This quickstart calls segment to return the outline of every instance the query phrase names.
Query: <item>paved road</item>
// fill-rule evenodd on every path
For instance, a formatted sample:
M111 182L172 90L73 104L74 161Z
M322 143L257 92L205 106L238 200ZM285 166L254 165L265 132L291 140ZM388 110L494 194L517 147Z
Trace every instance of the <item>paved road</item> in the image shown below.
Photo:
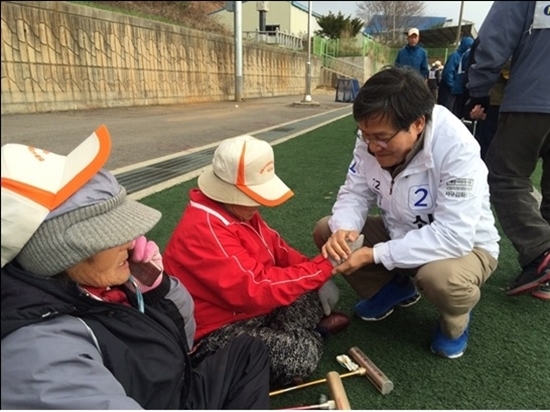
M1 145L10 142L27 144L65 155L89 135L99 124L105 124L110 131L113 144L111 157L106 165L107 169L114 170L138 163L216 143L224 139L242 134L251 133L278 126L286 123L348 106L351 114L351 105L347 103L335 102L335 90L316 90L312 95L314 101L319 102L319 106L310 107L292 105L302 100L303 95L254 99L240 102L236 108L235 102L218 102L181 105L139 107L31 114L1 115Z

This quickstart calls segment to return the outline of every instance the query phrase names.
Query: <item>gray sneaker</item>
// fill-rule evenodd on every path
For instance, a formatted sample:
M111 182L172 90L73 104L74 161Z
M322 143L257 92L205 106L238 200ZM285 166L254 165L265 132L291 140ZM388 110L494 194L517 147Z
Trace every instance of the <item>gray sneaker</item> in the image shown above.
M536 290L532 292L531 293L532 296L539 299L544 300L550 300L550 282L546 282Z

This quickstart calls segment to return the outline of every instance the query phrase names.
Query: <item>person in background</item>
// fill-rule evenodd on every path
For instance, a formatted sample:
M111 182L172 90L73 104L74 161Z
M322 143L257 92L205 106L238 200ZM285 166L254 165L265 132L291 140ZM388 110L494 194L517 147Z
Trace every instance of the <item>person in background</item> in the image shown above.
M240 337L193 370L189 356L195 330L192 299L183 284L163 271L162 260L157 245L143 237L161 218L160 212L130 199L112 174L102 168L110 152L110 139L106 127L101 127L66 157L25 145L7 144L2 147L2 234L1 409L53 410L142 409L269 409L269 366L267 349L260 340L252 337Z
M278 387L298 382L315 370L322 355L324 336L338 332L348 325L348 316L332 311L338 301L339 291L331 279L332 270L336 263L320 255L310 259L289 245L280 235L263 220L259 212L260 206L276 207L286 201L294 194L275 173L273 149L268 142L245 135L222 141L215 151L212 162L212 170L205 171L198 179L198 187L189 192L189 202L164 251L164 260L167 271L177 277L187 286L196 304L197 332L195 336L196 350L193 355L194 364L200 363L205 356L214 353L239 336L257 336L269 347L272 387Z
M489 110L491 89L498 80L503 67L511 57L510 73L501 104L497 130L489 148L486 159L489 170L489 179L492 203L503 230L517 251L521 271L509 285L508 295L531 293L536 297L550 300L550 81L548 75L550 64L550 6L546 2L528 1L517 2L495 1L492 6L479 32L480 42L475 52L475 63L469 68L468 89L471 96L466 106L471 118L483 118ZM542 197L540 205L532 194L533 188L531 177L540 159L542 163L541 191Z
M340 188L331 215L318 221L313 232L314 240L324 256L348 258L332 271L341 273L361 298L355 307L355 314L365 321L378 321L390 315L396 307L406 307L415 303L422 296L438 309L439 317L431 342L431 350L439 356L451 359L462 356L468 345L470 316L481 297L481 287L497 267L499 237L491 209L486 167L479 154L479 146L464 124L444 107L437 105L424 80L412 68L393 68L380 71L367 80L353 103L353 116L358 125L356 145L344 184ZM356 239L360 234L364 234L365 246L352 253L346 243ZM373 213L376 206L381 213Z
M471 37L462 38L466 44L464 47L468 47L461 56L454 78L453 85L451 92L453 96L453 103L452 112L460 119L470 120L469 115L465 111L465 103L468 97L467 89L464 80L465 74L465 70L467 67L470 51L474 41Z
M420 39L420 34L418 28L410 28L407 34L407 45L402 48L397 55L394 64L399 67L405 66L409 66L414 68L421 74L423 78L427 79L429 72L427 51L418 44Z
M476 124L473 131L474 136L480 145L481 155L482 159L485 160L488 149L495 134L497 129L499 112L504 93L504 89L509 77L510 62L508 61L503 67L500 75L497 81L491 89L490 94L490 104L487 111L482 118L472 119ZM465 95L465 103L470 97L468 88L467 88L469 68L475 61L475 50L479 43L479 37L477 37L469 51L465 54L467 61L464 71L464 79L463 79ZM470 114L464 109L464 116L470 119Z
M442 73L442 66L441 61L437 60L432 65L430 68L428 78L428 86L432 94L437 101L438 98L438 91Z
M462 100L462 95L464 92L464 88L462 81L463 72L461 63L463 55L472 45L474 41L472 37L466 36L461 39L459 46L448 58L444 66L442 74L441 84L445 91L439 91L449 98L448 99L440 103L453 112L457 117L462 118L464 103Z

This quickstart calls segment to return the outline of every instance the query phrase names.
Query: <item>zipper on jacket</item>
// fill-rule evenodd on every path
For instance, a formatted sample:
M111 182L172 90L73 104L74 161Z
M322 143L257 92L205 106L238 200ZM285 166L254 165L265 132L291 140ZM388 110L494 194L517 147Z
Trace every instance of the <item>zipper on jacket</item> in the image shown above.
M395 180L393 176L390 184L389 196L390 195L392 195L394 183Z

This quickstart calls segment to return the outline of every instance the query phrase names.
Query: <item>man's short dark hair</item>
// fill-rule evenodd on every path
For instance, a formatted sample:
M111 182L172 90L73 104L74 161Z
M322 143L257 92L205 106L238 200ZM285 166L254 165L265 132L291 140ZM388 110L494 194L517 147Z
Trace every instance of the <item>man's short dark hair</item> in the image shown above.
M391 66L383 69L369 78L361 88L353 103L353 115L356 122L360 122L372 118L380 116L389 120L398 130L407 130L414 121L424 116L427 122L431 120L432 112L435 104L435 100L424 78L413 68L405 66L401 67Z

